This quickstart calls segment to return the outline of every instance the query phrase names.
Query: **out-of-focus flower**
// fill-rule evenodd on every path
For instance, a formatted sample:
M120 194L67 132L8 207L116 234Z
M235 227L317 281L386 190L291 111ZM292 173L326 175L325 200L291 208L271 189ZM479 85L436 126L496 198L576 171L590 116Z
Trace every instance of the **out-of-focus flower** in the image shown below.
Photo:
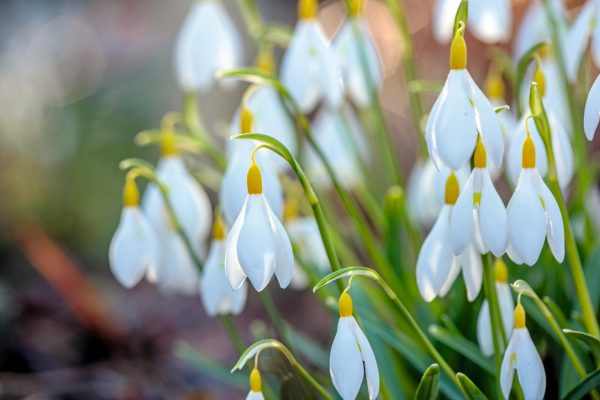
M228 15L220 0L195 0L179 34L175 50L175 68L180 87L185 91L207 91L214 85L216 73L220 70L231 69L241 64L242 54L241 39L234 23Z
M264 400L264 397L262 393L262 382L260 374L258 368L254 367L250 375L250 391L247 396L245 400Z
M280 221L271 209L267 200L263 193L261 172L257 164L253 162L247 172L247 197L240 213L232 227L227 239L226 247L225 270L231 286L235 289L241 288L247 276L257 291L262 291L270 281L274 272L282 288L287 287L292 279L294 260L291 244L287 234Z
M545 9L544 2L539 0L534 0L523 18L515 35L514 46L514 59L518 60L529 50L535 45L551 40L551 36L552 29ZM556 22L559 35L559 39L564 40L567 34L567 26L566 11L562 0L552 0L548 1L553 20ZM565 46L563 44L563 53Z
M113 274L120 284L128 288L135 286L150 270L155 270L160 258L159 244L152 228L146 217L139 207L139 193L134 178L127 177L124 188L123 208L119 225L111 241L109 252L109 263Z
M232 289L226 276L225 269L225 227L220 215L216 216L213 228L213 240L204 266L204 270L200 282L200 294L205 310L209 316L232 314L237 315L242 311L246 301L247 293L247 284L244 282L240 288L236 290Z
M330 356L330 372L332 380L337 391L344 400L356 399L363 380L366 373L367 386L370 400L375 399L379 393L379 374L376 359L368 340L356 322L353 316L353 307L351 298L347 292L343 292L339 300L339 319L336 334L332 346Z
M487 170L486 153L483 143L479 139L474 154L474 168L466 184L457 199L450 221L450 234L452 249L456 255L463 253L469 244L475 243L480 253L484 254L490 251L497 257L504 255L508 242L508 225L506 209L493 184L489 171Z
M489 71L484 83L484 91L494 108L504 106L507 104L505 97L505 86L500 71L493 66ZM505 145L507 147L517 125L517 119L514 113L510 110L505 110L497 114L500 122Z
M591 44L591 54L596 65L600 65L600 29L597 22L600 17L600 3L595 0L588 0L583 6L573 24L569 29L566 38L564 46L564 52L566 53L565 62L568 78L573 83L576 79L579 68L589 41L590 36L592 37Z
M546 237L551 250L557 261L562 263L564 256L564 226L559 207L554 197L542 179L536 167L536 147L532 138L528 135L523 143L522 158L522 167L517 186L507 207L510 239L510 244L508 248L508 253L511 259L518 264L524 263L531 266L537 262Z
M429 302L438 297L442 297L446 295L461 270L462 270L469 301L473 301L477 296L481 288L482 282L482 268L480 256L471 243L467 245L463 253L455 257L452 249L450 237L450 223L453 209L459 195L459 183L453 171L447 178L445 189L445 204L442 208L435 224L421 247L417 261L417 282L421 295L425 301Z
M316 0L300 0L298 7L299 20L295 28L291 42L282 60L281 73L281 81L304 112L311 111L321 99L325 100L330 108L336 109L341 105L343 98L343 92L337 64L334 54L328 43L317 18L318 5Z
M368 105L371 100L371 90L378 90L382 84L383 74L379 56L363 14L364 5L363 0L352 0L348 4L350 14L333 40L333 48L337 56L342 75L342 79L346 90L352 100L357 106L364 107ZM361 60L364 54L365 60ZM365 65L368 70L364 71Z
M513 329L513 320L514 304L510 287L508 283L508 272L506 266L500 258L496 260L495 269L495 283L499 308L504 331L509 338ZM494 350L492 338L493 338L488 299L484 299L477 320L477 336L480 349L484 355L489 356L494 355Z
M256 143L248 140L230 140L227 147L228 165L223 177L220 190L220 201L227 224L232 225L240 213L247 195L245 188L246 173L251 164L251 154L256 147ZM276 170L271 165L272 158L265 153L255 154L255 159L263 172L262 177L265 184L264 195L276 216L281 216L283 212L283 194ZM253 129L254 118L249 109L242 107L240 114L240 129L234 132L250 133Z
M519 383L523 391L524 398L527 400L539 400L543 399L546 388L546 377L544 367L541 359L526 327L526 319L524 307L519 303L516 307L514 313L514 329L502 361L500 373L500 381L501 387L504 397L508 399L512 386L515 370L516 368L519 379Z
M434 104L428 119L426 130L426 138L430 157L439 169L444 165L454 170L458 170L465 166L473 153L479 132L490 157L491 164L495 167L499 167L502 161L504 149L501 126L497 116L490 102L473 80L466 68L467 64L467 49L463 34L464 27L458 30L452 42L450 53L450 72L440 95Z
M584 111L584 129L587 139L591 141L594 137L600 120L600 75L594 82L588 94ZM600 44L600 38L599 40L599 46Z
M351 188L359 183L361 175L360 168L361 162L368 162L368 145L365 139L365 135L353 110L349 105L345 104L338 112L327 107L320 109L313 123L314 137L317 145L331 165L341 183L347 188ZM307 171L316 185L328 187L331 183L327 171L312 148L307 147L306 156Z
M509 0L469 0L469 12L468 25L475 37L484 42L489 43L494 43L507 41L510 38L512 18L511 5ZM451 39L455 16L461 0L437 0L433 12L433 20L432 24L434 36L438 42L446 43Z

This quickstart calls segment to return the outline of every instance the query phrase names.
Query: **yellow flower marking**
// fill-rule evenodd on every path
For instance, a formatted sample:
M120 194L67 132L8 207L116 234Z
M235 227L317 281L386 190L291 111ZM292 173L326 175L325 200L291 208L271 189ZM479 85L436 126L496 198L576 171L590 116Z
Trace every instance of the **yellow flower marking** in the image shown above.
M481 139L479 135L477 142L474 153L474 167L477 168L486 168L486 159L487 159L486 155L486 151Z
M515 329L518 329L525 328L526 317L524 308L523 307L520 303L518 303L515 309L514 314L514 325Z
M347 292L343 292L340 297L339 300L339 313L340 317L347 317L352 316L353 310L353 306L352 301L350 296Z
M262 390L262 382L259 370L255 367L252 371L250 377L250 388L252 392L255 392L260 393Z
M163 135L161 143L161 154L164 158L165 157L173 156L177 154L177 150L175 146L175 137L174 133L170 132Z
M300 0L298 6L298 16L300 20L307 20L316 18L317 13L318 11L318 7L317 0Z
M445 190L445 203L451 205L455 204L459 194L459 183L457 178L453 171L451 172L446 181Z
M241 133L248 133L252 132L253 116L251 112L248 107L244 104L243 103L240 113L240 125Z
M484 85L485 92L488 98L493 99L503 99L505 94L505 86L501 75L496 68L492 68L488 74L485 80Z
M523 144L522 155L522 169L531 168L535 168L536 165L535 146L529 134L528 134Z
M465 40L463 35L464 31L464 25L459 28L454 36L451 44L450 55L450 68L453 70L462 70L466 69L467 65L467 48Z
M253 162L249 169L247 173L247 190L249 195L256 194L262 194L262 178L260 170L257 164L253 160Z
M350 15L355 17L358 16L362 15L362 14L364 10L364 5L365 1L363 0L349 0L348 3L348 8Z
M213 228L213 239L221 241L224 240L225 236L225 227L221 216L219 212L217 214L214 221Z
M508 271L506 266L504 262L503 262L501 258L498 258L495 263L495 280L498 282L502 283L506 283L508 280Z
M139 192L137 186L135 182L135 178L127 175L125 182L123 192L123 206L139 206Z

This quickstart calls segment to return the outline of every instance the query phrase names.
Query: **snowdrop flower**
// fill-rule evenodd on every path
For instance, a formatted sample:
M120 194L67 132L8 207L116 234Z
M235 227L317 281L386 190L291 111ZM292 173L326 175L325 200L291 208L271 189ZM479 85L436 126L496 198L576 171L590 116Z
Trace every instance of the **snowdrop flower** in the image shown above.
M302 111L307 112L312 110L321 99L325 100L330 107L336 108L341 105L343 97L337 62L317 19L318 6L316 0L300 0L298 7L299 20L295 28L291 42L282 60L281 73L281 80L292 96L297 102Z
M334 39L332 45L338 60L342 75L343 82L347 92L352 100L357 106L364 107L370 103L372 94L370 90L378 90L381 86L383 75L379 56L363 14L364 5L363 0L353 0L348 3L349 15ZM363 71L362 53L361 46L363 47L368 71Z
M478 243L478 249L480 253L484 254L490 251L497 257L504 255L508 242L508 225L506 209L494 186L489 172L487 168L486 151L482 142L478 140L474 154L474 168L465 186L459 195L451 215L450 224L450 232L451 244L454 254L460 254L473 242ZM481 238L474 242L474 237Z
M248 140L230 140L227 153L229 161L221 185L219 196L226 222L231 226L240 214L247 195L245 188L246 173L251 164L251 154L256 147L256 143ZM263 153L255 156L256 161L263 172L262 178L265 183L265 197L276 216L281 216L283 211L283 195L281 187L276 171L272 166L272 158ZM236 132L247 133L253 131L253 115L248 108L242 107L240 113L241 129Z
M337 112L327 107L320 109L313 122L313 129L316 142L335 172L337 177L344 187L349 189L357 185L361 176L360 162L368 162L368 145L365 139L365 135L361 128L357 118L349 105L344 104L343 108ZM306 158L307 172L317 186L329 187L331 183L325 168L311 147L306 146Z
M250 391L245 400L264 400L264 397L262 393L262 382L260 374L256 366L252 371L250 375Z
M175 66L180 87L185 91L207 91L214 85L216 72L222 70L231 69L241 64L242 55L241 40L234 23L230 18L219 0L196 0L179 34L175 49Z
M464 25L457 32L452 42L450 53L450 72L440 95L434 104L428 119L426 130L427 147L431 158L439 169L444 165L454 170L459 170L468 163L469 159L473 153L479 132L490 157L491 164L495 167L501 166L504 149L501 127L497 116L490 102L473 80L466 69L467 63L467 49L463 35Z
M484 84L484 91L494 108L500 107L507 104L505 97L505 86L500 72L495 68L491 68L486 77ZM509 145L511 136L517 125L517 119L511 109L505 110L497 114L500 122L505 145L505 147Z
M510 287L508 283L508 272L506 266L500 258L496 260L495 269L495 284L502 323L506 334L509 338L513 329L513 320L514 304ZM477 320L477 335L479 346L483 354L488 357L494 354L494 349L492 339L492 331L488 299L484 299Z
M237 315L241 312L245 304L247 295L247 284L243 283L241 287L236 290L232 289L226 277L224 264L225 262L225 226L219 214L215 219L213 230L213 239L204 268L200 283L200 293L203 304L206 311L209 316L232 314Z
M494 43L507 41L510 37L512 20L511 5L509 0L471 0L469 3L469 14L468 18L469 26L476 38L486 43ZM451 37L456 13L461 0L437 0L434 8L433 21L432 26L435 39L441 43L447 43Z
M588 94L584 111L584 130L588 140L593 140L600 120L600 75L594 82Z
M425 301L430 302L438 296L445 297L462 268L468 300L473 301L477 296L482 286L482 271L481 258L472 244L468 244L461 255L455 256L452 249L450 237L450 223L454 206L459 195L459 182L453 171L447 178L445 189L445 203L441 210L436 222L423 244L420 250L417 261L417 282L421 295Z
M252 164L248 170L247 177L247 196L241 211L234 224L228 236L226 245L225 268L226 274L232 288L240 289L247 276L257 291L263 291L275 273L280 286L284 288L288 286L291 280L294 266L294 259L291 244L287 234L281 223L272 210L263 192L261 171L253 159Z
M376 359L368 340L356 322L352 314L353 310L352 299L345 290L339 298L339 319L336 334L332 346L330 356L330 374L335 387L343 400L352 400L356 398L360 389L365 373L368 388L369 400L375 399L378 395L380 381Z
M446 180L451 172L448 168L444 167L439 171L428 157L426 160L418 159L412 169L409 176L407 188L407 205L410 217L422 227L430 228L435 221L444 203L445 188ZM464 186L470 174L469 167L466 166L460 170L455 172L460 187Z
M553 195L545 184L536 168L536 145L529 134L523 143L522 158L522 168L516 188L507 208L510 240L508 251L509 256L515 263L520 264L524 263L530 266L537 262L546 237L552 253L558 262L562 263L564 256L564 226L559 207Z
M600 17L600 3L596 0L589 0L583 6L574 22L568 31L565 42L565 51L568 55L565 58L565 66L567 70L567 74L570 81L574 82L577 77L577 74L590 37L592 37L591 54L596 65L600 65L600 27L599 29L596 22Z
M123 208L119 225L110 243L109 256L109 262L111 270L116 279L126 288L134 287L150 270L155 270L160 258L158 241L152 228L146 217L139 207L139 193L133 177L127 176L124 188Z
M539 43L551 40L551 36L552 29L545 9L544 2L540 0L534 0L525 14L515 35L514 46L514 59L518 60L531 48ZM566 11L562 0L549 0L550 8L554 21L556 21L560 39L564 39L567 34L567 28ZM561 47L565 49L564 43Z
M508 399L511 389L513 381L515 369L516 369L525 400L539 400L543 399L546 388L546 377L544 367L541 359L526 327L526 317L524 308L519 302L516 307L514 313L514 329L502 361L500 373L500 381L501 387L504 397Z

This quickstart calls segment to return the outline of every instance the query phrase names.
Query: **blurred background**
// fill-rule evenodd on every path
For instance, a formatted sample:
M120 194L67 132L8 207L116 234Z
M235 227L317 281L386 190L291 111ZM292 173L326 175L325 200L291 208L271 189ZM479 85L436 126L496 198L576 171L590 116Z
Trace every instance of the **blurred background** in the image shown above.
M107 261L108 246L119 219L123 173L118 167L119 160L132 156L157 160L157 149L136 147L132 138L141 130L156 127L164 113L181 108L182 95L177 86L172 63L174 39L191 3L187 0L18 0L0 2L0 398L100 398L242 398L244 390L234 390L174 356L172 344L181 339L230 366L236 357L219 324L205 315L198 297L163 296L154 286L144 282L131 290L125 290L112 278ZM382 58L386 79L381 98L401 162L407 171L413 163L416 146L399 59L402 47L386 8L376 0L371 0L366 11ZM415 44L419 73L424 79L442 81L447 73L447 48L434 42L430 25L433 0L405 1ZM328 313L310 294L269 287L284 317L328 349L332 323ZM217 87L200 101L200 113L218 138L238 105L244 84L228 90ZM234 320L247 339L270 330L253 290L244 314ZM293 25L296 18L296 0L256 0L265 19ZM473 40L469 44L469 70L478 82L483 81L491 48ZM327 33L332 36L344 16L344 7L339 1L323 1L319 16ZM242 33L246 30L233 0L223 0ZM517 23L528 1L513 1L514 18ZM245 56L248 66L254 58L249 40Z

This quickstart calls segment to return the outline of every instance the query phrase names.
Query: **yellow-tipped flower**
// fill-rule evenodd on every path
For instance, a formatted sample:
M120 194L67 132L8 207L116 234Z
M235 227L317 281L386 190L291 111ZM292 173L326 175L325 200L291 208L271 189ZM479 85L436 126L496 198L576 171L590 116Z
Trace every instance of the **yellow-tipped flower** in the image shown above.
M466 69L467 65L467 48L465 39L461 30L458 30L455 35L453 39L451 44L450 55L450 70L462 70Z
M247 177L247 189L249 195L253 195L262 194L262 176L259 168L257 164L253 162L248 170Z

